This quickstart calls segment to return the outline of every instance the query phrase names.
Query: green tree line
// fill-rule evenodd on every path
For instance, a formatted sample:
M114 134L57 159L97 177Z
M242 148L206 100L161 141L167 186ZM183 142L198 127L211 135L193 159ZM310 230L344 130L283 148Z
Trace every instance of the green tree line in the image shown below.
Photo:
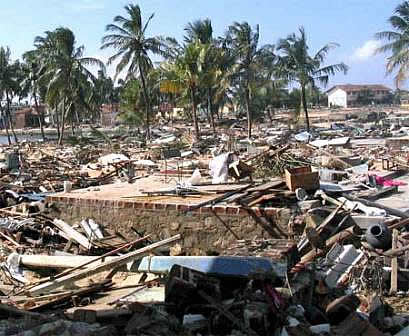
M74 135L76 127L85 121L97 123L101 115L101 105L106 104L120 104L123 120L134 125L143 125L147 140L151 138L151 123L163 107L184 107L187 116L193 123L194 137L200 139L200 116L204 114L215 132L215 120L220 114L221 109L228 104L237 108L239 118L246 118L248 137L252 136L253 121L265 116L271 119L275 108L284 105L304 111L306 130L310 129L308 106L320 101L320 87L326 87L330 77L339 72L346 73L348 69L345 63L327 64L326 59L329 52L339 44L331 42L314 52L310 51L306 30L301 26L297 32L277 40L276 44L261 45L259 25L252 26L246 22L233 22L222 36L214 36L211 19L201 19L187 24L184 29L184 36L182 42L168 36L151 36L149 30L154 14L144 18L138 4L126 5L122 14L114 17L112 23L106 25L106 31L101 42L101 49L109 49L112 53L106 65L116 64L114 79L106 75L106 66L101 60L85 56L85 48L77 43L74 33L68 27L61 27L38 36L34 39L34 48L24 53L22 60L12 61L10 48L0 46L0 98L1 124L5 129L11 143L11 136L17 141L13 126L10 107L13 101L29 98L37 112L39 126L43 137L44 114L40 104L46 104L53 123L57 130L59 144L63 141L68 126ZM377 51L391 53L387 60L387 71L392 74L397 68L396 81L397 85L407 79L409 63L409 1L404 1L389 20L394 30L379 33L375 36L387 42ZM90 66L99 68L96 77L90 70ZM289 94L288 87L295 87Z

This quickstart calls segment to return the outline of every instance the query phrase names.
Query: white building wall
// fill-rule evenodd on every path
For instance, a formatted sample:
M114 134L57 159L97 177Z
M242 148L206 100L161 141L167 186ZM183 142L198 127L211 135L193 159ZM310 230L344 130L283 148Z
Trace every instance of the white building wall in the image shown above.
M337 89L334 91L329 93L328 98L328 107L334 106L340 106L346 108L347 106L347 95L345 91L341 89Z

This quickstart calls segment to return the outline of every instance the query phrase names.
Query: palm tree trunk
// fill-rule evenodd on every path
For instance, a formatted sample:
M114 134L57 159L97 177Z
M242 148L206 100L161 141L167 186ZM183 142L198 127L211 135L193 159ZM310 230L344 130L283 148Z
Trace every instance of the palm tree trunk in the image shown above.
M248 135L248 139L250 139L252 134L252 124L250 106L250 93L248 87L246 89L245 95L245 99L247 118Z
M213 130L213 134L215 135L216 133L214 117L213 112L212 105L211 94L211 90L212 89L208 88L208 92L207 103L208 113L210 117L211 126Z
M305 89L305 85L301 84L301 95L302 103L305 115L307 131L308 133L310 130L310 125L308 113L307 107L306 94Z
M35 109L37 113L40 129L41 135L43 140L45 141L45 137L43 125L43 113L39 111L39 107L37 97L35 91L34 93L34 97Z
M58 112L58 106L54 108L53 119L53 121L55 124L57 132L57 139L61 138L60 137L60 124Z
M197 141L200 139L199 126L198 127L197 110L197 106L195 96L195 88L192 87L190 90L192 103L192 110L194 127L195 137Z
M76 121L78 126L79 132L79 134L82 138L82 131L81 124L79 116L78 109L75 109L75 110Z
M267 110L267 115L270 121L271 124L273 122L273 120L270 107L267 107L266 112Z
M66 112L65 109L65 97L63 100L62 113L62 117L60 125L60 132L58 141L58 145L61 146L63 142L64 133L65 123Z
M10 127L11 130L14 138L15 143L18 143L18 139L16 135L12 121L10 110L10 104L11 104L9 95L8 91L6 91L7 109L7 115Z
M150 132L150 122L149 118L150 112L150 105L147 91L145 78L144 73L142 70L142 68L140 64L139 66L139 70L141 78L144 95L145 102L146 116L145 114L146 122L146 139L149 140L150 140L151 137Z
M4 110L0 105L2 120L3 125L6 131L6 133L8 140L8 144L11 145L11 140L8 128L8 122L7 118L6 113Z

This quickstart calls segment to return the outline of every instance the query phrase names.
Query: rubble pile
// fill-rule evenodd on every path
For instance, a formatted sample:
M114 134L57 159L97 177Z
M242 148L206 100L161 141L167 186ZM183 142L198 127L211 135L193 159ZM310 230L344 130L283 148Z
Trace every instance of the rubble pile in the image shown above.
M409 165L407 144L396 148L385 142L366 145L352 138L353 131L324 132L320 135L259 128L251 141L245 139L243 131L235 125L218 136L205 132L202 140L197 142L179 126L153 129L154 140L145 148L138 137L112 138L97 145L76 145L59 148L51 144L26 144L12 148L2 147L0 186L0 335L257 335L291 336L306 335L409 335L409 266L409 195L407 169ZM97 193L102 185L119 184L136 185L146 178L148 184L129 197L134 201L153 202L180 202L180 215L191 221L194 211L208 213L235 242L219 248L212 246L202 255L186 255L178 223L170 223L167 232L145 232L133 226L133 236L127 236L107 223L88 217L76 222L62 221L64 208L47 200L51 194L74 197L90 191ZM223 209L225 214L243 212L261 229L262 234L250 234L231 225L217 210ZM263 213L267 209L287 209L289 214L284 225ZM160 179L167 188L158 188L153 177ZM209 223L196 223L205 227Z

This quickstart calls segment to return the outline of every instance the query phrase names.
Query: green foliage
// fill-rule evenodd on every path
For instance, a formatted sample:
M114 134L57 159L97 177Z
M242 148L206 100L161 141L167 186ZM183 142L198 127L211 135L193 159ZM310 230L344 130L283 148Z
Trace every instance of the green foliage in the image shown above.
M236 61L236 65L233 80L234 94L239 105L246 111L248 128L248 137L251 138L252 121L254 117L254 109L252 105L252 99L256 92L265 82L270 80L275 60L274 47L271 45L259 46L259 28L258 24L254 29L246 22L241 23L235 22L228 29L225 40L226 45L231 49Z
M120 97L120 108L121 112L119 116L121 120L130 125L138 126L143 124L144 120L144 101L142 97L142 86L139 80L135 79L131 79L133 80L128 80L124 87Z
M403 83L408 79L409 67L409 1L404 1L396 7L395 12L388 20L393 29L390 31L383 31L376 34L375 37L379 40L387 41L384 45L377 49L377 53L390 53L390 55L387 59L386 70L387 74L396 73L394 78L396 87L400 88Z
M98 59L84 57L84 46L77 46L74 34L70 29L62 27L46 32L34 40L35 49L24 54L24 63L11 63L8 49L0 50L0 72L2 71L1 56L7 61L0 79L0 93L9 95L9 99L27 97L32 97L36 104L46 103L60 134L60 143L64 135L64 127L66 123L76 124L85 121L97 122L101 114L101 105L120 103L120 118L126 123L132 125L145 125L146 137L150 139L150 124L156 111L164 111L163 107L184 107L187 116L191 117L194 123L196 137L200 138L199 119L204 115L215 129L215 116L220 117L220 112L225 105L230 104L248 118L248 137L251 137L252 121L268 116L272 120L274 109L285 105L293 109L297 118L300 106L304 107L308 126L307 104L316 105L322 103L323 97L315 83L326 84L330 76L339 71L346 72L347 66L341 63L323 67L327 53L337 45L333 43L325 45L314 56L310 55L304 29L278 41L277 48L272 45L260 45L260 29L258 25L253 27L247 22L235 22L228 27L226 34L222 37L213 37L213 27L210 18L196 20L187 24L184 30L185 34L182 45L172 38L157 36L149 36L148 31L153 14L144 19L140 7L136 4L130 4L124 7L124 15L114 16L112 23L106 26L106 33L102 39L101 49L113 49L108 65L116 64L114 79L106 76L104 65ZM301 88L288 93L285 87L294 80ZM152 62L152 55L162 56L165 61L158 66ZM88 69L90 65L99 66L98 76L94 76ZM407 26L400 26L394 18L391 23L398 30ZM381 37L392 39L398 35L384 33ZM384 46L384 50L398 50L396 46ZM408 6L406 1L398 16L403 14ZM118 76L125 72L125 76L114 85ZM396 58L394 62L401 62L403 58Z
M26 54L26 59L34 62L38 71L35 75L40 83L47 83L47 88L45 97L45 101L54 110L54 116L59 132L59 144L63 142L65 122L70 121L72 122L81 120L81 114L84 115L91 110L89 103L92 98L93 94L94 83L96 79L86 66L94 65L99 67L105 72L105 65L98 59L83 56L84 52L84 46L76 47L76 42L74 34L70 29L61 27L53 31L46 31L44 36L40 36L36 37L34 43L35 49Z
M284 39L278 40L277 50L280 54L277 65L277 73L280 77L288 80L297 82L300 86L301 90L301 101L305 114L307 130L309 130L309 121L307 107L307 95L306 91L308 86L315 88L316 81L323 85L327 85L329 78L337 72L347 72L348 68L344 63L322 66L329 51L338 46L336 43L330 43L325 45L313 56L310 55L305 31L302 26L299 30L299 35L293 34Z
M124 7L127 16L115 16L113 20L115 22L106 26L106 30L107 34L103 37L101 49L111 48L115 49L115 53L109 58L108 65L119 59L116 69L116 73L115 77L127 68L127 74L126 79L129 80L139 76L141 81L145 108L145 117L146 135L149 140L150 136L150 120L152 112L147 84L147 75L153 66L149 53L165 55L166 49L162 38L156 37L147 37L146 32L150 22L153 18L154 14L150 15L146 22L143 22L141 10L138 5L130 4Z
M2 126L5 126L9 144L11 143L10 137L8 131L9 127L12 131L16 143L18 140L13 127L10 106L14 97L22 97L23 93L19 84L21 80L23 72L19 61L11 62L11 52L9 48L0 47L0 102L1 119ZM3 100L5 100L5 107L1 102Z

